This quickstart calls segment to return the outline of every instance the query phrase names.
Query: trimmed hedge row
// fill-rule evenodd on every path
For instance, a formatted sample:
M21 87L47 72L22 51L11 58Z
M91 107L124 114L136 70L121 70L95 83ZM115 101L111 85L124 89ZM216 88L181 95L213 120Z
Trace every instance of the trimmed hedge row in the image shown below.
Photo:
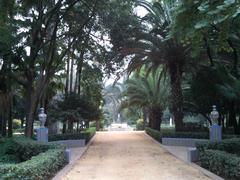
M42 180L50 178L53 175L62 167L66 164L65 153L65 147L61 145L55 144L47 145L49 144L38 143L30 139L22 138L13 138L7 140L8 145L6 146L5 151L6 151L3 157L10 157L12 156L18 159L18 161L6 162L4 164L3 160L0 164L0 179L21 179L28 180L32 179L37 180Z
M152 129L148 127L146 127L145 130L145 132L158 141L161 142L163 137L168 138L185 138L202 139L209 139L209 133L205 132L181 132L167 131L161 130L160 132L156 130ZM240 137L239 135L223 135L223 139L227 139L236 138Z
M239 180L240 178L240 157L236 155L223 151L207 149L207 150L204 151L204 153L200 153L200 158L201 166L219 175L220 176L224 177L227 179L232 179Z
M82 132L74 133L57 134L53 135L49 135L49 141L53 141L66 140L72 140L85 139L86 141L86 143L93 137L96 132L96 129L94 128L90 128Z
M146 133L150 136L156 140L160 142L162 141L162 135L159 131L152 129L148 127L146 127L145 130Z
M199 161L200 159L201 166L227 179L240 179L240 141L239 137L234 139L227 139L220 142L197 143L197 148L199 151L200 156Z
M215 150L225 151L229 153L239 155L240 157L240 138L235 138L231 139L227 139L223 140L220 142L207 142L197 143L197 145L196 146L200 153L201 152L202 152L206 150L206 149L210 149Z
M65 154L65 150L63 149L49 149L49 150L36 156L34 156L29 160L21 163L15 164L4 164L0 165L0 178L3 179L16 179L33 180L31 179L38 180L44 180L50 177L55 174L58 170L66 164Z

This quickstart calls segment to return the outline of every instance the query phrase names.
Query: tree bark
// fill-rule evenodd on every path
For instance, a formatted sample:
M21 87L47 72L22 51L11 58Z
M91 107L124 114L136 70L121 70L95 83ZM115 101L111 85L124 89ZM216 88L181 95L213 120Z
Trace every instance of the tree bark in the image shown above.
M145 107L142 108L143 120L143 127L145 130L147 118L147 112Z
M25 136L28 137L32 137L33 133L33 128L34 118L34 114L37 106L36 103L36 99L35 99L33 94L31 91L29 95L27 95L26 100L27 100L26 107L27 105L26 110L26 119Z
M66 75L67 73L65 88L65 96L67 97L68 96L69 88L69 79L70 65L70 58L68 54L67 63L67 68Z
M36 88L33 88L33 83L31 82L30 81L26 89L27 96L26 97L26 119L25 136L28 137L32 137L33 133L33 129L34 117L36 112L40 97L41 97L45 90L48 84L48 82L45 78L41 78L37 83Z
M6 123L7 125L6 117L5 113L2 113L2 136L5 137L6 137Z
M151 121L150 127L153 129L160 131L161 127L162 117L163 112L162 114L162 109L159 107L151 107L149 112Z
M78 95L82 94L81 93L81 78L83 65L84 57L84 52L82 49L80 57L80 61L78 65Z
M10 100L9 104L8 113L8 137L12 137L13 132L12 127L12 108L11 97L9 97L9 102Z
M240 130L237 122L236 113L235 106L235 102L232 101L230 104L229 113L229 126L233 126L234 130L235 135L236 134L240 134Z
M183 109L183 97L181 85L182 74L182 70L181 66L176 63L173 62L170 66L169 71L170 76L171 92L171 108L170 108L173 114L174 119L175 123L175 130L178 131L182 131L183 129L183 116L184 118Z
M74 60L72 56L71 58L71 63L70 76L70 91L72 94L73 90L73 79L74 77L73 76L74 72L73 74L74 68Z
M63 123L63 128L62 132L63 134L66 133L66 122Z

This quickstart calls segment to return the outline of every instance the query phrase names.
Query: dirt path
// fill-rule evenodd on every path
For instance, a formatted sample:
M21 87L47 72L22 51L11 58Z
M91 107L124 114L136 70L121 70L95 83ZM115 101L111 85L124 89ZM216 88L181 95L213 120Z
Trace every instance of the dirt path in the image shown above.
M62 179L67 180L175 180L179 180L210 179L199 171L173 156L160 147L158 143L155 142L144 134L144 132L102 132L97 134L92 144L84 155L79 160L68 174Z

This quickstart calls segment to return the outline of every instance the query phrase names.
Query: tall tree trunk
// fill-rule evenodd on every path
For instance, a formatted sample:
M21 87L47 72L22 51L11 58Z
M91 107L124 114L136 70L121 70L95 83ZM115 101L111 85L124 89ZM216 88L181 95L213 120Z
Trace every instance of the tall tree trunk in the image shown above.
M27 90L26 103L26 119L25 136L28 137L32 137L33 133L33 128L34 118L37 107L39 100L40 97L39 96L32 86L32 85L33 84L29 83L26 90ZM38 91L42 91L40 90L38 89Z
M2 131L3 119L1 111L0 112L0 135L2 135ZM0 108L0 110L1 110L1 109Z
M67 74L66 78L65 91L65 96L67 97L68 96L69 88L69 79L70 65L70 58L68 54L67 63L67 69L66 74Z
M1 133L3 137L6 137L6 131L7 123L6 119L6 115L4 112L1 114L2 122L1 121L2 125Z
M82 94L81 93L81 78L83 65L84 59L84 52L82 49L80 57L80 61L78 65L78 95Z
M62 132L63 134L66 133L66 122L63 123L63 128Z
M34 114L36 107L35 103L34 102L32 92L31 94L27 96L27 103L26 107L27 105L26 112L26 120L25 135L27 137L32 137L33 133L33 128L34 118Z
M71 132L73 132L73 122L74 121L70 120L68 122L68 130Z
M233 126L234 130L235 135L236 134L240 134L240 130L238 125L236 115L235 103L233 100L230 104L229 113L229 126Z
M100 120L96 120L96 131L99 131L101 127L100 126L100 122L101 124ZM88 123L88 129L89 127L89 121Z
M145 130L147 118L147 112L145 107L142 108L143 120L143 127Z
M150 114L151 124L151 128L156 130L160 131L161 127L162 117L163 112L162 114L162 109L159 107L151 107L149 112Z
M170 76L171 92L171 108L170 108L174 118L175 123L175 127L176 131L182 131L183 129L183 116L184 118L183 109L183 97L182 90L181 86L182 72L181 66L173 62L170 66L169 71Z
M73 80L74 76L73 78L74 72L73 74L74 68L74 60L72 56L71 60L71 64L70 75L70 91L72 94L73 90Z
M10 95L9 99L9 103L8 114L8 137L12 137L13 132L12 127L12 101L11 103L12 98Z
M0 93L0 118L1 122L0 120L1 126L1 134L4 138L7 134L7 127L8 111L9 103L8 99L8 95L5 91L4 93Z

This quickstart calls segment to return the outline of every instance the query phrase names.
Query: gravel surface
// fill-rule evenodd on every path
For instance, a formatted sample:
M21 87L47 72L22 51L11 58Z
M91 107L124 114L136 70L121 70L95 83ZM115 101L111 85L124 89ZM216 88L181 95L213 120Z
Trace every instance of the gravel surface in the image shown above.
M143 132L100 132L95 135L93 142L87 151L76 163L63 179L64 180L176 180L180 180L211 179L208 177L198 170L184 162L178 159L159 146L159 144L154 141Z

